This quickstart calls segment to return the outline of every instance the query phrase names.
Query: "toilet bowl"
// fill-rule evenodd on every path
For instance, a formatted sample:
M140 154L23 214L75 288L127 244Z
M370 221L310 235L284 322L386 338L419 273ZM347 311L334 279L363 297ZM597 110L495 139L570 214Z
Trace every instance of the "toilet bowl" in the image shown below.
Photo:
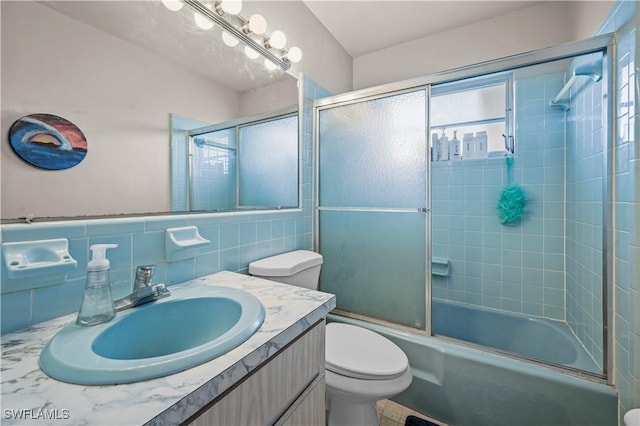
M407 357L401 349L385 337L364 328L340 323L328 323L326 333L326 357L325 366L329 425L378 425L376 401L388 398L402 392L411 384L412 376Z
M412 380L412 376L407 357L399 347L386 338L365 328L339 323L329 323L326 328L325 378L328 419L328 426L350 426L354 425L371 426L379 424L376 407L376 401L394 396L408 388ZM257 277L316 290L322 261L322 255L310 251L299 250L259 260L249 264L249 273Z
M625 413L623 420L625 426L640 426L640 408L635 408L637 409L632 409Z

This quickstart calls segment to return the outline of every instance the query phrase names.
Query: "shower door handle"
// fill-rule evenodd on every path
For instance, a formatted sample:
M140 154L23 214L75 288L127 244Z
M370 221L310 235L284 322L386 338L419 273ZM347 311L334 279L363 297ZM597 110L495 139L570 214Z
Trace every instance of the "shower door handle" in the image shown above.
M423 213L430 213L430 208L424 207L422 208L418 208L418 212Z

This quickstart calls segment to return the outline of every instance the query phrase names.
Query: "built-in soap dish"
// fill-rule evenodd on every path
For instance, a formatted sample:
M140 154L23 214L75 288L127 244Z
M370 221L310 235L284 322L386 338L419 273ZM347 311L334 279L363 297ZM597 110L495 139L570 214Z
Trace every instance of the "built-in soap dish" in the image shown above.
M69 271L77 268L77 262L70 254L68 250L68 239L53 239L49 240L43 240L6 243L2 244L3 252L3 261L8 280L21 280L27 278L41 277L50 282L55 280L55 278L62 277Z
M198 249L209 246L211 242L200 235L196 226L190 226L188 227L172 228L166 229L165 236L165 256L168 261L175 261L182 260L194 257L198 254Z
M436 257L432 257L432 275L445 276L449 276L450 264L449 260L445 258Z

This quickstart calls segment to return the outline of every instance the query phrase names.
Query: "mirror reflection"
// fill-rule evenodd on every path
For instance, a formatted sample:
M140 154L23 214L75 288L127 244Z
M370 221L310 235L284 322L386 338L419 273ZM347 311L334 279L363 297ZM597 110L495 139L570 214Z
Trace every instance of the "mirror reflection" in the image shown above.
M2 183L1 218L7 222L33 215L38 220L80 217L149 214L188 211L189 205L173 206L172 197L171 113L198 121L191 129L281 109L297 103L296 79L281 70L267 70L262 60L255 61L246 57L241 46L230 48L222 42L220 31L215 28L204 30L195 25L192 12L185 8L178 12L171 12L159 2L135 1L48 1L44 2L1 2L2 108ZM25 163L12 151L6 139L10 127L18 118L35 113L54 114L72 122L86 135L87 157L74 168L57 171L42 170ZM247 208L270 208L290 203L259 200L246 200ZM214 204L195 205L197 211L220 210ZM268 9L268 5L256 2L251 7ZM233 208L245 208L240 199Z
M177 211L213 211L247 209L272 209L293 208L298 206L298 123L297 106L271 113L258 115L210 126L202 126L194 120L172 114L172 210Z

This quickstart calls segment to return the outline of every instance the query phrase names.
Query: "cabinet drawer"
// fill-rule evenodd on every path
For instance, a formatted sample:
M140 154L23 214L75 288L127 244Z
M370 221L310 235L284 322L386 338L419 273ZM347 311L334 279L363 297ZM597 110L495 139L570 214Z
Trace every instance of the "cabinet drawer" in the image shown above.
M324 376L319 376L290 408L276 424L275 426L325 426L325 380Z
M324 344L325 322L320 321L303 335L283 349L276 356L229 391L216 399L209 408L189 423L196 426L225 425L266 425L273 424L319 375L324 375Z

